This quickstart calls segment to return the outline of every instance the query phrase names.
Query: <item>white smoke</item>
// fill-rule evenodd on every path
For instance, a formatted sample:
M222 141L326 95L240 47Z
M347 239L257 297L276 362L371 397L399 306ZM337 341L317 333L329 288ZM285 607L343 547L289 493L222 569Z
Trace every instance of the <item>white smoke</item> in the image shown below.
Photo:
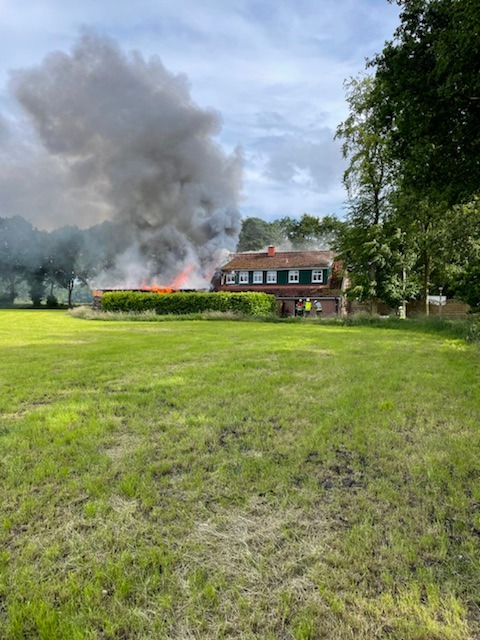
M239 150L227 156L213 139L221 127L219 114L210 109L200 109L191 99L186 76L169 74L157 56L147 60L138 52L124 53L111 39L86 31L81 36L70 54L59 52L50 53L39 67L11 72L11 85L14 95L29 115L50 162L61 166L60 192L67 190L84 198L85 218L90 225L108 216L122 222L121 231L129 234L127 251L119 257L111 272L102 275L96 286L134 285L140 282L169 281L188 264L196 265L186 285L199 286L206 283L222 249L234 247L240 227L240 215L236 207L241 186L242 158ZM76 224L82 227L81 206L77 206L65 211L62 225Z

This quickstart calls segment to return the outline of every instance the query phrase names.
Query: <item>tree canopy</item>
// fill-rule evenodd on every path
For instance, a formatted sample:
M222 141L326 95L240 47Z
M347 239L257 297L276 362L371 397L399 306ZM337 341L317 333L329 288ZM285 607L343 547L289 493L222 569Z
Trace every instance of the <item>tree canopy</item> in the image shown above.
M124 251L124 234L118 232L117 223L107 222L82 230L75 227L62 227L49 232L38 230L30 222L19 216L7 218L0 218L0 305L12 305L20 295L28 295L34 305L38 305L45 299L56 304L54 290L65 289L67 296L67 304L72 305L72 296L75 285L85 286L99 272L112 266L115 256Z
M330 248L336 241L343 227L343 222L336 217L331 215L319 217L305 213L298 219L286 216L270 222L255 217L247 217L243 222L236 251L258 251L270 245L280 246L286 249L298 250L303 249L323 249Z
M400 163L399 177L403 191L412 191L420 197L443 202L450 206L468 201L478 192L480 183L480 0L396 0L401 7L400 23L393 38L371 62L375 75L375 99L385 135L389 137L392 157Z

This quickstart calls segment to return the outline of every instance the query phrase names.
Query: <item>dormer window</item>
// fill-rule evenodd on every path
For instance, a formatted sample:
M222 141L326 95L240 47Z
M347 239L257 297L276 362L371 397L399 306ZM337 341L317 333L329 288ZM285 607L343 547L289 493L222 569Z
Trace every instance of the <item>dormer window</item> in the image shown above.
M267 283L269 284L273 284L277 282L277 272L275 271L267 271Z
M235 284L235 273L233 270L232 272L228 272L226 275L226 284L228 285Z
M299 283L299 271L297 270L290 270L288 273L288 280L289 284L298 283Z
M323 283L323 269L312 270L312 283Z
M248 284L249 280L248 273L248 271L240 271L239 274L239 284Z
M263 272L261 271L254 271L253 274L253 284L263 284Z

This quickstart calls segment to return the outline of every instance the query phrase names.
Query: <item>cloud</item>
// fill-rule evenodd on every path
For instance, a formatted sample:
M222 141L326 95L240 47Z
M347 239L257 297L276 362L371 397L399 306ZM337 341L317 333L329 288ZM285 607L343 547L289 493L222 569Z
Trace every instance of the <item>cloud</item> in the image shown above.
M259 140L258 145L262 154L267 154L266 169L265 173L271 179L281 182L289 181L300 182L306 187L321 192L326 192L336 184L341 176L344 168L338 145L333 139L333 132L328 127L318 131L313 140L296 135L273 136Z

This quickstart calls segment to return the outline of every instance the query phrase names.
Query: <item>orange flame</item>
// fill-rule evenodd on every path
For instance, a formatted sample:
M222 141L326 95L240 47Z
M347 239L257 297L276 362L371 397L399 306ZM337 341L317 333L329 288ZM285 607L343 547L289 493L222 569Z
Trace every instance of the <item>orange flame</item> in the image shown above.
M184 285L193 269L194 269L194 265L190 264L181 271L181 273L176 276L170 285L148 285L145 281L140 283L137 287L126 287L125 290L130 290L134 289L140 291L146 291L161 294L171 293L179 289ZM96 297L101 297L104 291L102 290L95 290L92 294ZM118 287L118 291L122 291L122 287Z
M187 281L188 277L194 268L194 264L190 264L182 270L180 274L175 277L171 286L174 290L182 287L185 283Z

